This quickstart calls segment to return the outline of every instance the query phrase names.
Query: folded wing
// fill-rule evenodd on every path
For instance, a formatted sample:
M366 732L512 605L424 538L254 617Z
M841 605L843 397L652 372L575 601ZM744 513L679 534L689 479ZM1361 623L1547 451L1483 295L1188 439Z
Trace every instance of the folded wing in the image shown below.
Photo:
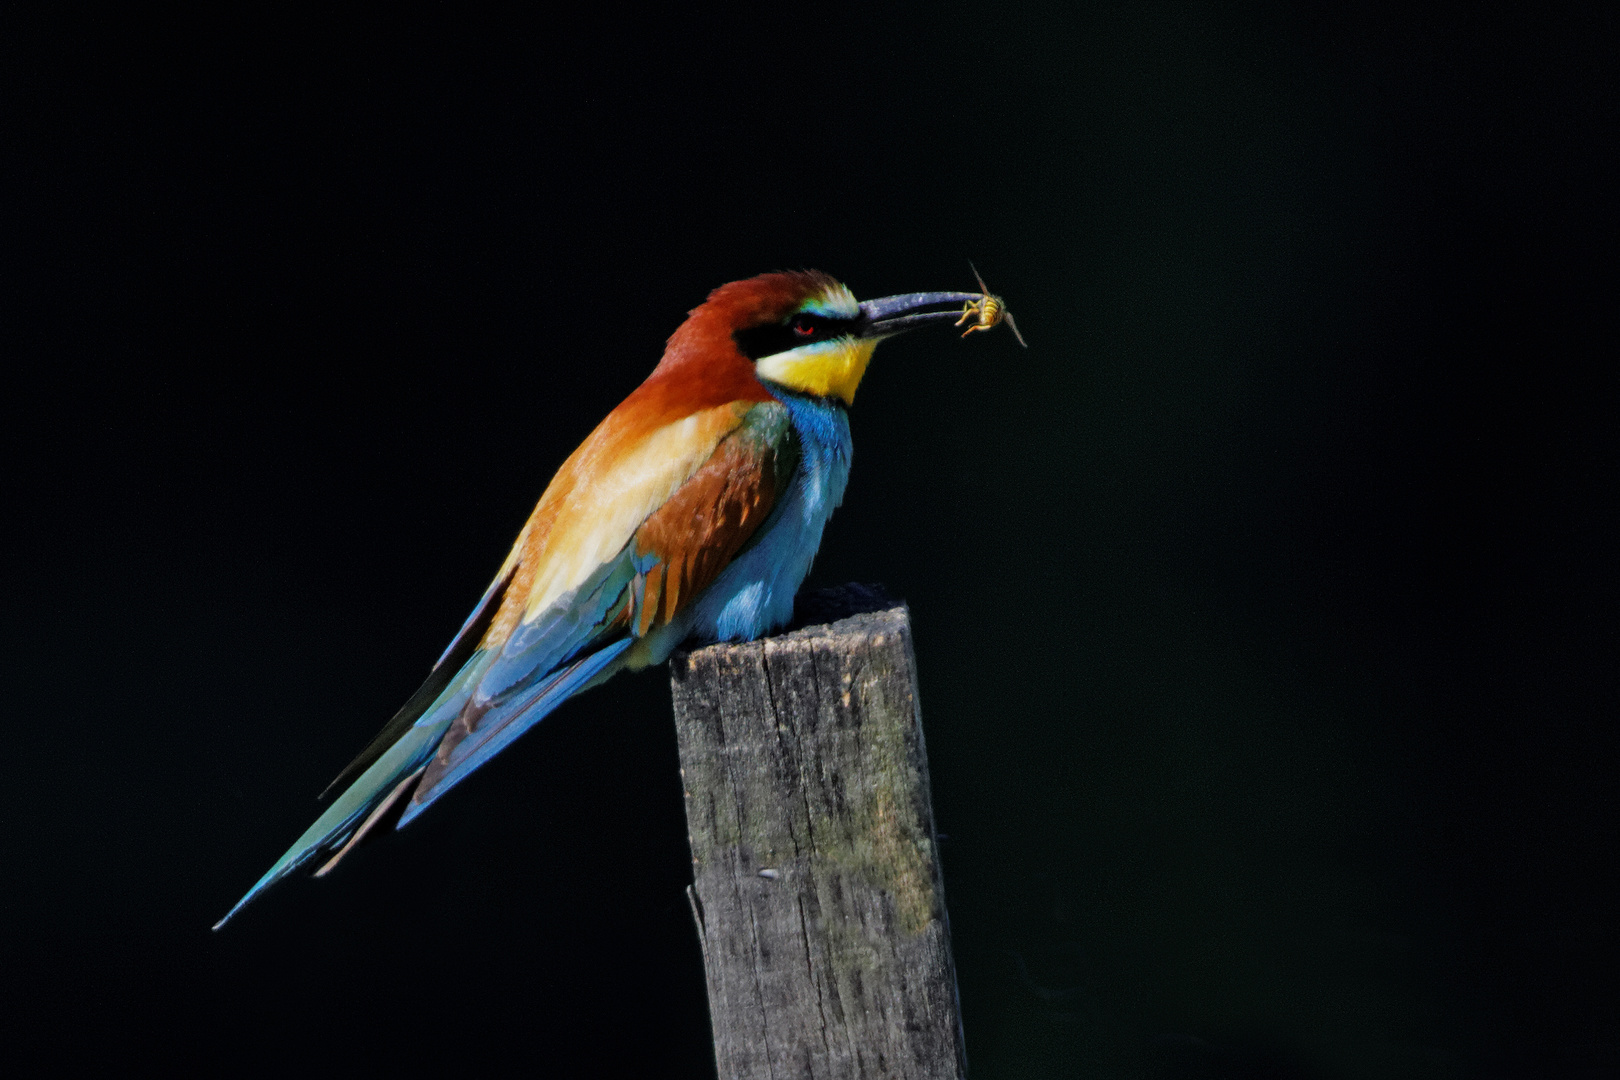
M410 792L399 821L402 825L570 696L600 681L636 659L635 644L672 623L758 533L798 464L797 446L781 404L746 400L726 403L655 424L638 424L635 415L617 409L558 471L491 587L417 693L330 787L344 791L216 927L276 881L323 853L336 852L323 874Z
M787 487L800 456L784 407L773 402L752 405L733 430L715 444L706 460L662 504L645 517L620 549L577 587L516 626L439 745L399 823L404 824L570 696L602 680L638 658L630 650L641 639L672 624L755 537Z

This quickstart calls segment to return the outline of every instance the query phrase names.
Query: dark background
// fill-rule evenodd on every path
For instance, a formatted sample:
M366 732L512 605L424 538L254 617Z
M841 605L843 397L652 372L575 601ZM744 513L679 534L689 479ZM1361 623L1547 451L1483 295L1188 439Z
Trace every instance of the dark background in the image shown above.
M314 817L317 793L409 694L487 582L555 466L656 361L664 338L713 285L773 268L816 266L866 295L970 287L969 258L1010 301L1027 336L920 334L882 347L853 412L857 465L811 582L882 581L912 604L970 1059L977 1077L1613 1076L1620 1066L1614 885L1615 523L1614 8L1444 17L1347 4L1325 20L1282 7L1135 4L846 11L809 6L653 15L605 5L507 20L457 12L295 16L273 6L191 16L3 15L0 599L7 775L0 789L0 989L8 1048L36 1044L61 1057L412 1073L502 1065L547 1075L704 1076L712 1073L665 675L626 677L566 707L425 818L320 882L288 882L218 935L207 929Z

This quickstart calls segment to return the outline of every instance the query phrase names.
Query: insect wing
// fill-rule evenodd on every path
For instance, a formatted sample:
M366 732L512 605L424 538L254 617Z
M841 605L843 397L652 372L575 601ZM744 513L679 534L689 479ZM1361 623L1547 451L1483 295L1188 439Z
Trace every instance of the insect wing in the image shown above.
M1016 339L1021 346L1027 349L1028 347L1027 343L1022 336L1011 314L1003 309L1002 317L1013 333Z

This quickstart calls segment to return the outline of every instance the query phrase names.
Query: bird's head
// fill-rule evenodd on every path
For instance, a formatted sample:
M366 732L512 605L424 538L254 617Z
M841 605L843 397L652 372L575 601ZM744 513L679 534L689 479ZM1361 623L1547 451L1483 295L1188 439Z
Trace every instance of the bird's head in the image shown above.
M703 358L709 363L749 364L758 381L803 394L851 403L878 341L928 322L957 319L963 304L981 300L979 293L943 292L905 294L861 302L843 284L817 270L766 274L718 287L670 339L664 365Z

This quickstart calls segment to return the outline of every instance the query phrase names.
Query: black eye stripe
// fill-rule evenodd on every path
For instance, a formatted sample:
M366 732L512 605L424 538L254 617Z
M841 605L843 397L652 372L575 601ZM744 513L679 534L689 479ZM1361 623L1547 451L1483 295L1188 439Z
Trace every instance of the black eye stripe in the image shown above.
M753 327L735 331L733 337L742 353L751 361L801 346L857 332L861 321L860 317L850 318L838 318L810 312L798 312L784 323Z

